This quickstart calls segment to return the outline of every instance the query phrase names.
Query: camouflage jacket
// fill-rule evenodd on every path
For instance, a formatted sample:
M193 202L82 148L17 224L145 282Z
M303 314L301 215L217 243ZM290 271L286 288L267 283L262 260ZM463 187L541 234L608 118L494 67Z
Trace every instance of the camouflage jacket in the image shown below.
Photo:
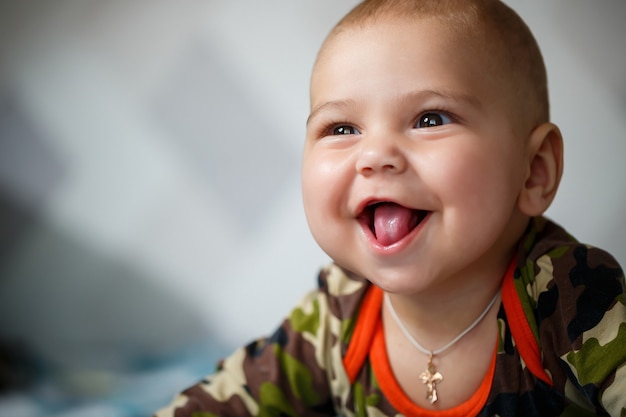
M616 261L604 251L578 243L559 226L543 218L533 220L519 246L518 254L503 280L501 304L498 317L500 333L491 368L481 387L469 401L456 408L437 412L421 410L403 394L389 369L382 338L380 314L382 291L360 278L352 275L332 264L320 272L319 288L306 296L271 337L253 342L219 363L216 373L178 395L170 405L156 413L157 417L268 416L469 416L590 416L597 415L626 416L626 297L623 273Z

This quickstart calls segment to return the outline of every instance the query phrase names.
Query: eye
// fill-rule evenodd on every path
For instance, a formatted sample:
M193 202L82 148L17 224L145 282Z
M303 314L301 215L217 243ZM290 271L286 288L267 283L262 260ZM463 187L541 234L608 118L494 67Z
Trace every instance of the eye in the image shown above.
M426 112L419 117L416 127L419 128L423 128L434 127L452 123L453 119L449 116L441 112Z
M335 136L344 135L357 135L361 133L354 127L349 125L339 125L331 129L331 135Z

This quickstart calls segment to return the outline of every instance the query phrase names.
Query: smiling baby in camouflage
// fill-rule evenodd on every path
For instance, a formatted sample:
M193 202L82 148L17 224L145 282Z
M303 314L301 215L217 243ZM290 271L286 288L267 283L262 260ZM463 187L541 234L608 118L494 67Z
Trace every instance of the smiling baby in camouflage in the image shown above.
M559 128L550 121L546 72L540 50L528 27L511 8L496 0L374 0L361 2L335 26L320 49L311 77L310 102L302 167L303 203L309 227L318 244L333 261L319 273L318 287L303 298L271 336L254 341L219 363L215 373L177 395L170 405L155 413L159 417L262 416L527 416L626 416L626 296L623 271L608 252L580 243L557 224L542 216L556 195L563 169L563 140Z

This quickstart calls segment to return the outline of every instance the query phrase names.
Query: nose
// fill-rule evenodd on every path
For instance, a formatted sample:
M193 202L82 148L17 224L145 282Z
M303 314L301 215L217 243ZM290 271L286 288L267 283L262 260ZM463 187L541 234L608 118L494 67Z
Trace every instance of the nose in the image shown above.
M404 172L407 167L407 160L403 150L399 145L398 140L391 135L374 135L361 138L359 145L359 151L356 163L356 172L366 177L381 173L398 174Z

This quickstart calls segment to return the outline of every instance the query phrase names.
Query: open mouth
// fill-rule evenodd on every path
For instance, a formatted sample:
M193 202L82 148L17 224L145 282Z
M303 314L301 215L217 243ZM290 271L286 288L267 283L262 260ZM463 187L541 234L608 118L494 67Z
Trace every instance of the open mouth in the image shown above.
M429 212L424 210L411 209L392 202L377 202L366 207L359 217L362 223L368 227L378 242L384 246L389 246L400 241L404 238L423 221Z

